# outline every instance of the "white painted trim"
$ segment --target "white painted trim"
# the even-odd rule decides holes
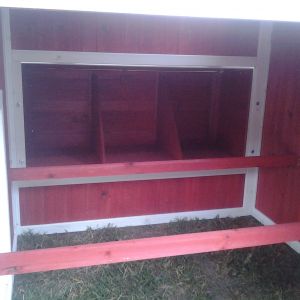
[[[11,79],[13,83],[13,94],[11,99],[7,99],[8,105],[12,105],[14,119],[13,120],[15,128],[15,138],[16,140],[14,144],[16,148],[15,150],[17,154],[17,159],[15,163],[18,167],[26,167],[26,160],[25,137],[25,126],[24,119],[23,96],[22,72],[22,65],[12,59],[11,63],[12,75]],[[10,115],[7,116],[10,118]]]
[[[0,243],[0,253],[7,252],[11,251],[11,235],[9,205],[8,182],[7,174],[6,151],[5,133],[4,120],[3,95],[2,90],[0,90],[0,189],[1,193],[0,202],[0,230],[1,234]]]
[[[1,11],[2,29],[3,49],[5,85],[5,93],[7,114],[8,132],[8,141],[9,149],[10,167],[25,167],[25,145],[23,145],[23,139],[19,140],[20,136],[22,136],[22,131],[24,134],[24,125],[22,122],[23,116],[20,120],[17,113],[18,111],[14,93],[16,87],[18,87],[13,79],[13,69],[12,56],[11,43],[10,24],[9,9],[2,8]]]
[[[257,220],[264,225],[272,225],[276,224],[275,222],[259,210],[255,208],[254,209],[252,213],[252,216]],[[300,242],[298,241],[294,241],[292,242],[288,242],[287,245],[289,246],[298,253],[300,254]],[[300,231],[300,228],[299,229]]]
[[[18,240],[19,232],[17,231],[15,231],[14,234],[12,246],[12,252],[16,252],[18,249]]]
[[[183,55],[161,54],[147,54],[125,53],[109,53],[91,52],[57,51],[27,50],[12,50],[12,58],[20,63],[54,64],[81,65],[119,66],[153,67],[187,68],[255,68],[257,59],[255,57],[231,56],[198,55]]]
[[[261,146],[262,138],[262,132],[263,126],[265,105],[267,89],[269,68],[271,50],[272,22],[265,22],[260,25],[259,41],[258,39],[257,65],[254,71],[253,75],[251,96],[250,105],[250,110],[248,128],[247,136],[246,155],[249,156],[253,156],[260,155]]]
[[[252,69],[256,66],[257,57],[225,56],[199,55],[181,55],[159,54],[148,54],[114,53],[84,52],[62,51],[19,50],[11,50],[10,33],[9,10],[3,10],[3,29],[5,57],[5,73],[7,96],[8,115],[11,167],[26,167],[25,133],[24,124],[23,99],[22,76],[22,63],[47,64],[81,65],[96,66],[110,66],[157,67],[180,68],[189,68],[193,69],[198,68],[230,68],[239,69],[243,68]]]
[[[20,225],[20,210],[19,193],[19,189],[18,185],[12,182],[11,185],[11,196],[12,206],[13,222],[14,234],[18,234],[18,228]]]
[[[215,170],[197,171],[175,172],[150,173],[146,174],[119,175],[106,176],[92,177],[70,178],[56,179],[30,180],[22,181],[13,181],[14,186],[19,188],[30,187],[61,185],[85,184],[92,183],[119,182],[131,181],[146,180],[164,179],[187,178],[201,177],[218,176],[235,175],[242,174],[246,174],[248,169],[243,168],[241,169],[233,169]]]
[[[265,106],[267,89],[269,68],[271,48],[272,22],[264,22],[260,24],[260,28],[257,53],[257,65],[253,72],[249,115],[247,136],[246,149],[246,156],[259,156],[261,152],[262,135],[263,127]],[[255,207],[257,188],[259,169],[248,170],[245,179],[243,206],[251,213],[251,212]]]
[[[3,275],[5,276],[0,276],[0,291],[1,299],[4,300],[10,300],[12,299],[13,287],[13,276],[9,275]]]
[[[242,208],[228,208],[222,209],[207,210],[173,213],[149,215],[138,216],[117,218],[105,219],[71,222],[48,224],[37,225],[21,226],[19,234],[21,234],[29,230],[35,233],[43,233],[50,234],[55,233],[74,232],[83,231],[90,227],[90,228],[94,229],[106,227],[110,225],[118,227],[123,227],[136,226],[149,225],[167,223],[174,220],[179,219],[192,219],[196,218],[203,219],[212,219],[218,217],[222,218],[229,217],[235,217],[246,216],[247,212]]]
[[[1,230],[0,247],[0,253],[10,252],[12,248],[11,243],[11,235],[9,205],[8,184],[7,175],[6,152],[4,121],[3,96],[2,90],[0,90],[0,189],[1,193],[0,202],[0,226]],[[13,280],[13,276],[0,276],[0,291],[1,299],[7,300],[12,298],[12,294]]]
[[[257,186],[258,182],[259,168],[248,169],[245,175],[244,191],[243,202],[243,207],[251,214],[255,206],[257,194]]]
[[[254,0],[250,1],[230,0],[217,0],[205,1],[189,0],[181,1],[165,0],[158,3],[160,5],[154,5],[148,0],[131,0],[127,1],[121,0],[97,1],[93,0],[77,1],[66,1],[56,0],[48,1],[26,0],[1,0],[1,5],[9,7],[41,9],[58,10],[83,11],[102,12],[130,14],[176,16],[210,18],[256,20],[269,20],[295,22],[300,21],[300,17],[298,13],[299,7],[297,0],[273,1],[271,9],[269,1]]]

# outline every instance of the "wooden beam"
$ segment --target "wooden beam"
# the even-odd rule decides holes
[[[26,251],[8,253],[0,254],[0,275],[17,274],[83,267],[133,261],[199,253],[242,248],[280,243],[298,240],[300,239],[300,222],[284,224],[225,230],[206,232],[157,237],[92,244]]]
[[[296,156],[291,155],[287,156],[267,156],[216,158],[210,159],[201,159],[169,161],[146,162],[126,163],[96,164],[65,166],[34,167],[22,168],[13,168],[9,170],[9,180],[16,181],[40,180],[47,179],[81,178],[82,177],[93,177],[119,175],[149,174],[153,173],[172,172],[198,171],[205,170],[217,170],[243,168],[264,167],[291,167],[297,165],[298,157]]]

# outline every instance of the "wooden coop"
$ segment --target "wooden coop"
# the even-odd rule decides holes
[[[2,9],[1,17],[3,54],[0,58],[0,87],[3,91],[4,112],[1,116],[6,129],[0,137],[6,143],[8,191],[11,223],[12,249],[0,255],[0,275],[9,275],[129,261],[281,243],[287,243],[296,251],[300,252],[300,171],[298,158],[300,154],[300,29],[299,23],[194,18],[103,13],[14,9]],[[263,224],[259,227],[189,234],[40,250],[15,252],[18,235],[29,230],[40,233],[56,233],[77,231],[109,225],[127,226],[165,223],[177,218],[194,218],[237,217],[250,215]]]

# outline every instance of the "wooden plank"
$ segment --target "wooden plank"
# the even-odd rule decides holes
[[[10,180],[15,181],[38,180],[47,179],[70,178],[107,176],[116,175],[124,175],[141,174],[167,172],[177,172],[207,170],[216,170],[242,168],[263,167],[283,167],[296,166],[298,161],[298,156],[287,155],[285,156],[270,156],[236,157],[219,158],[207,159],[200,159],[169,161],[145,162],[139,162],[103,164],[96,164],[69,166],[30,167],[28,168],[11,168],[9,171],[9,176]]]
[[[235,229],[196,233],[157,237],[101,243],[38,250],[34,250],[0,254],[0,275],[20,274],[90,266],[142,260],[191,254],[217,251],[281,243],[300,239],[300,222],[284,224]]]

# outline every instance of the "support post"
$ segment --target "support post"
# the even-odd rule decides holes
[[[249,115],[247,137],[245,156],[260,156],[261,152],[262,136],[265,106],[268,78],[271,47],[272,22],[261,22],[258,42],[257,55],[257,64],[253,72],[250,106]],[[243,205],[244,208],[249,211],[249,215],[252,215],[255,207],[257,190],[258,176],[259,172],[258,167],[247,171],[245,178],[245,183]]]

